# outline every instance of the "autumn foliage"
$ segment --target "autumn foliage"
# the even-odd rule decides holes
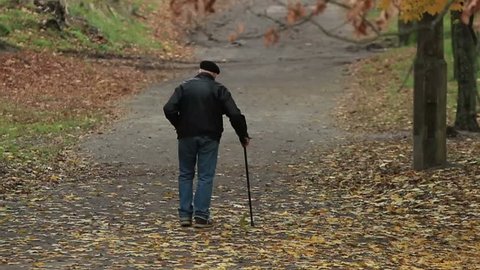
[[[295,23],[298,19],[303,17],[306,15],[306,11],[305,7],[302,3],[298,1],[299,2],[289,4],[288,6],[288,10],[287,17],[286,19],[289,24],[291,24]]]
[[[472,15],[479,12],[480,10],[480,1],[478,0],[468,0],[464,5],[465,7],[462,16],[462,20],[465,24],[466,23],[468,22],[468,18]]]
[[[462,19],[466,24],[469,17],[474,14],[480,11],[479,0],[437,0],[433,1],[427,0],[382,0],[378,1],[370,0],[351,0],[349,18],[358,31],[359,33],[364,33],[363,29],[357,29],[358,27],[362,28],[365,26],[357,21],[359,17],[365,18],[365,14],[374,8],[378,7],[382,10],[381,17],[377,20],[377,24],[382,23],[392,17],[392,15],[397,14],[405,21],[416,21],[421,19],[424,14],[436,15],[439,14],[444,14],[449,10],[463,10]],[[357,18],[357,20],[350,19],[351,18]]]
[[[371,0],[352,0],[340,1],[318,0],[312,5],[300,0],[290,0],[285,6],[287,10],[285,21],[288,25],[293,25],[301,20],[307,20],[322,13],[326,9],[328,5],[336,5],[346,9],[346,20],[353,26],[355,33],[361,36],[365,36],[374,33],[378,34],[381,29],[383,29],[390,19],[397,15],[402,19],[406,21],[416,21],[421,19],[424,13],[433,15],[446,13],[449,10],[463,10],[462,19],[466,24],[470,16],[480,11],[480,0]],[[186,10],[192,10],[203,13],[211,13],[215,12],[214,6],[216,2],[215,0],[170,0],[170,7],[173,13],[177,16],[181,16]],[[267,46],[279,41],[279,30],[274,27],[268,29],[263,37]],[[373,20],[366,15],[375,9],[381,11],[379,16]],[[238,38],[239,33],[229,35],[228,39],[231,43]]]

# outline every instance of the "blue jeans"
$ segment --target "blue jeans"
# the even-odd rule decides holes
[[[217,159],[219,142],[206,136],[198,136],[194,137],[184,138],[178,140],[179,172],[179,197],[180,201],[179,214],[180,219],[189,219],[193,216],[208,220],[210,216],[210,206],[213,187],[213,180],[217,163]],[[193,181],[195,174],[195,167],[196,163],[198,167],[198,180],[194,198],[193,197]]]

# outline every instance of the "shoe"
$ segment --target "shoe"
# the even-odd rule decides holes
[[[195,222],[194,227],[197,228],[208,228],[213,226],[212,220],[208,219],[198,218],[200,217],[195,217]]]
[[[180,218],[180,225],[183,227],[190,227],[192,224],[192,219],[190,218]]]

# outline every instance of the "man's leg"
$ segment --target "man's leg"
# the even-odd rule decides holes
[[[204,220],[208,220],[210,216],[210,211],[209,211],[213,187],[213,180],[217,163],[217,158],[219,145],[218,141],[205,137],[198,138],[199,143],[198,156],[198,179],[197,188],[195,193],[194,204],[195,211],[194,216]]]
[[[179,172],[178,180],[179,184],[179,197],[180,203],[178,211],[179,211],[179,216],[181,221],[191,220],[193,212],[192,200],[193,194],[193,179],[195,175],[195,167],[198,147],[195,138],[178,139]],[[182,221],[182,225],[188,225],[186,223],[184,224]]]

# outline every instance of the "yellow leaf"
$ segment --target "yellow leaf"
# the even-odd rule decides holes
[[[313,244],[323,244],[327,241],[321,236],[317,236],[315,235],[310,238],[309,242]]]
[[[434,4],[430,4],[426,9],[426,12],[432,15],[434,15],[440,13],[445,7],[447,3],[447,0],[437,0],[433,2],[435,3]]]
[[[379,8],[385,10],[387,10],[390,6],[391,4],[391,0],[381,0],[378,5]]]
[[[402,198],[397,194],[395,194],[391,196],[391,198],[394,202],[394,204],[399,205],[401,205],[403,202],[403,198]]]
[[[338,223],[338,219],[333,217],[330,217],[326,219],[329,224],[333,224]]]
[[[369,247],[371,250],[377,253],[381,252],[381,248],[380,248],[374,244],[370,244]]]
[[[79,200],[80,198],[76,196],[72,193],[68,195],[66,195],[64,196],[64,200],[69,201]]]
[[[369,267],[373,267],[376,268],[377,264],[377,263],[372,260],[368,260],[364,262],[365,265]]]
[[[461,11],[463,8],[462,4],[460,3],[462,2],[456,2],[452,4],[450,9],[456,11]]]

